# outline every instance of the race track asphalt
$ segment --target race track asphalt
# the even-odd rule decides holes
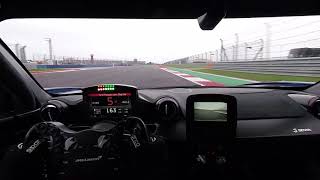
[[[34,73],[33,75],[44,88],[55,87],[87,87],[99,84],[107,83],[122,84],[126,84],[135,86],[140,89],[149,88],[165,87],[188,86],[199,86],[194,83],[182,78],[160,69],[160,67],[156,65],[145,65],[143,66],[138,66],[116,67],[105,68],[95,69],[80,69],[73,71],[61,72],[46,72]]]

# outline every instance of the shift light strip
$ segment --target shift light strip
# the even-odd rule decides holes
[[[98,85],[97,88],[98,91],[114,91],[115,89],[115,85],[113,84],[101,84],[103,85]]]
[[[91,93],[87,95],[90,97],[99,97],[103,96],[101,97],[105,96],[109,97],[110,96],[131,96],[131,93],[100,93],[102,94],[98,93]]]

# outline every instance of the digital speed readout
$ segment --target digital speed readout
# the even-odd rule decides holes
[[[131,107],[131,100],[130,102],[131,93],[90,93],[87,95],[89,99],[89,102],[92,112],[91,116],[96,117],[108,117],[112,115],[125,115],[130,113]]]

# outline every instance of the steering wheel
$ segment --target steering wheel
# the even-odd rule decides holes
[[[42,122],[34,125],[28,132],[23,143],[18,147],[27,154],[32,155],[38,158],[42,164],[40,175],[43,179],[74,179],[123,178],[127,176],[131,178],[135,175],[140,176],[138,172],[142,172],[140,168],[144,167],[146,153],[145,152],[147,146],[150,145],[150,140],[146,126],[140,118],[136,117],[127,117],[117,123],[107,122],[102,122],[95,125],[89,129],[78,131],[73,131],[60,122]]]

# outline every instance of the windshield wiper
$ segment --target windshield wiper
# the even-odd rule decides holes
[[[238,86],[239,87],[244,87],[265,88],[287,88],[285,89],[292,88],[306,88],[311,86],[316,83],[314,82],[304,82],[286,81],[273,81],[269,82],[261,82],[245,84]]]
[[[52,88],[45,88],[46,92],[52,95],[53,96],[70,95],[82,94],[82,88],[76,87],[54,87]]]

